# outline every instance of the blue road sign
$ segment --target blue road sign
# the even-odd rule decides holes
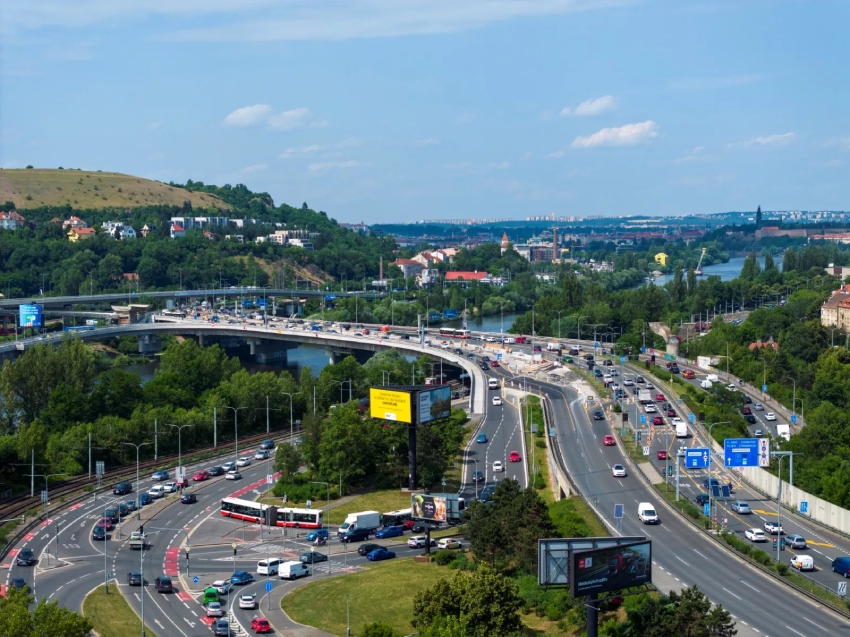
[[[429,313],[428,316],[428,320],[431,321],[439,321],[441,317],[440,313]]]
[[[620,358],[620,362],[621,364],[625,364],[627,361],[627,357],[625,356],[621,356]]]
[[[696,419],[694,414],[690,412],[688,416],[689,422],[694,423]]]
[[[496,356],[497,360],[501,360],[502,358],[502,354],[500,353],[499,352]]]
[[[689,469],[707,469],[709,466],[709,452],[708,448],[694,447],[685,450],[685,467]]]
[[[709,516],[710,516],[710,503],[708,502],[704,502],[703,507],[703,511],[704,515]]]
[[[594,347],[596,348],[600,347],[600,343],[598,342],[594,342]]]
[[[271,592],[273,585],[271,581],[267,581],[265,584],[265,589],[267,592]]]
[[[458,312],[456,309],[444,309],[442,313],[443,317],[443,319],[453,319],[457,318]]]
[[[616,519],[622,519],[624,516],[624,505],[622,504],[615,504],[614,513],[615,520]]]
[[[795,414],[792,414],[791,419],[790,419],[792,424],[796,424],[797,420],[797,418]]]
[[[263,298],[259,298],[257,301],[257,305],[260,307],[267,307],[268,304],[267,299]]]
[[[640,349],[641,353],[646,353],[646,348],[642,347]]]
[[[196,576],[192,578],[193,583],[197,583],[199,582],[199,578]]]
[[[724,439],[724,465],[727,467],[759,466],[758,459],[758,443],[759,439],[753,438],[747,438],[743,439]]]
[[[645,425],[647,420],[645,415],[641,414],[640,417],[640,423]]]
[[[763,393],[767,393],[768,391],[768,386],[767,384],[763,384],[762,387],[762,391]]]
[[[800,512],[804,514],[808,514],[808,502],[806,501],[801,501],[800,504]]]

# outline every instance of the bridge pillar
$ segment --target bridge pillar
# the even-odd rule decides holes
[[[249,352],[254,361],[260,363],[286,363],[287,359],[287,344],[282,342],[258,339],[245,339],[249,347]]]
[[[162,344],[160,340],[156,335],[150,334],[145,334],[138,337],[138,345],[139,353],[144,354],[150,354],[158,352],[162,350]]]

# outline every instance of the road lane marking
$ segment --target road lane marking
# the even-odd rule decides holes
[[[740,583],[746,586],[759,593],[760,593],[760,591],[751,585],[746,582],[742,580],[741,579]]]
[[[725,591],[734,597],[742,601],[744,600],[739,596],[730,591],[724,587],[723,590]]]
[[[828,630],[822,626],[818,624],[804,616],[803,615],[803,619],[808,622],[821,629],[827,632],[828,632]]]
[[[798,631],[797,631],[786,625],[785,627],[789,630],[802,637],[805,637],[805,635],[804,635]]]
[[[692,549],[693,551],[705,559],[708,560],[708,559],[706,556],[696,549]]]
[[[675,557],[684,564],[689,567],[690,565],[677,555]]]

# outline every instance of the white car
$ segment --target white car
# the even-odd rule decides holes
[[[620,385],[618,383],[614,382],[613,384],[612,382],[610,389],[615,391],[620,389]]]
[[[241,473],[235,470],[227,471],[226,476],[225,475],[226,480],[238,480],[242,478]]]
[[[166,492],[162,485],[155,485],[150,489],[148,493],[152,498],[156,499],[160,498],[164,496]]]
[[[767,540],[764,533],[761,529],[752,528],[745,530],[745,537],[753,542],[766,542]]]
[[[632,386],[634,385],[634,381],[628,378],[625,378],[623,381],[623,385],[626,386]]]
[[[610,375],[605,374],[603,378],[603,381],[606,385],[612,382],[613,382],[613,377]]]
[[[670,424],[674,427],[677,425],[684,424],[684,420],[679,417],[675,417],[671,419]]]
[[[772,412],[767,412],[765,415],[765,419],[769,421],[775,421],[776,419],[776,415]]]
[[[212,583],[211,586],[217,589],[220,595],[225,595],[229,594],[233,587],[233,585],[230,581],[222,580],[217,580]]]
[[[437,548],[442,549],[458,549],[463,547],[460,541],[452,538],[443,538],[438,541]]]
[[[500,406],[502,405],[502,401],[501,397],[497,396],[494,396],[492,400],[492,404],[495,406]]]
[[[248,466],[252,463],[251,462],[250,458],[246,456],[247,457],[241,457],[237,460],[236,465],[238,467],[244,467]]]
[[[497,460],[493,463],[493,467],[492,468],[493,472],[502,472],[504,471],[504,467],[502,462]]]
[[[240,596],[239,603],[239,608],[244,609],[253,610],[256,606],[256,597],[252,594],[244,594]]]
[[[254,459],[259,460],[264,460],[269,458],[269,452],[266,450],[258,450],[255,454]]]
[[[236,463],[232,461],[228,461],[228,462],[222,464],[222,469],[226,472],[230,471],[236,468]]]
[[[737,391],[737,387],[733,384],[729,383],[731,384],[727,385],[727,390],[732,392]]]
[[[764,406],[760,403],[756,403],[753,405],[753,409],[757,411],[761,411],[764,410]]]
[[[613,477],[626,477],[626,471],[623,465],[619,464],[615,464],[612,469]]]
[[[224,611],[220,603],[221,602],[210,602],[206,608],[206,617],[221,617],[224,615]]]
[[[409,538],[407,543],[409,547],[414,548],[424,548],[426,545],[426,536],[414,536]],[[436,540],[432,539],[431,543],[432,548],[437,546]]]
[[[764,523],[763,525],[765,532],[775,535],[781,535],[785,534],[783,527],[779,523],[769,521]]]
[[[166,482],[163,486],[164,491],[170,493],[174,493],[178,491],[179,487],[176,482],[170,481],[172,482]]]
[[[657,409],[655,405],[651,403],[645,405],[645,412],[648,413],[657,413]]]
[[[712,382],[716,382],[720,379],[719,378],[717,374],[708,374],[705,379]]]

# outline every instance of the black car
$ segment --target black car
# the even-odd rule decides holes
[[[593,413],[593,420],[604,420],[604,416],[602,412],[598,410]]]
[[[106,532],[103,527],[98,525],[99,526],[95,526],[92,532],[92,539],[99,541],[105,541],[106,537]]]
[[[259,446],[259,449],[264,450],[270,450],[275,448],[275,442],[272,440],[263,440]]]
[[[747,404],[752,404],[752,400],[749,395],[744,394],[743,399],[744,403]]]
[[[174,591],[172,582],[169,576],[158,576],[155,581],[155,586],[158,593],[173,593]]]
[[[119,520],[119,512],[117,508],[110,507],[104,510],[103,517],[109,518],[113,523],[117,523]]]
[[[371,543],[367,543],[361,545],[357,550],[358,554],[362,556],[366,555],[370,552],[377,549],[384,548],[380,545]]]
[[[212,476],[220,476],[225,474],[225,472],[223,468],[219,466],[215,466],[208,469],[208,473]]]
[[[181,503],[187,504],[196,503],[198,499],[194,493],[183,493],[180,498]]]
[[[19,551],[16,557],[16,564],[19,566],[29,566],[38,562],[32,550],[33,549],[25,548]]]
[[[10,586],[19,590],[27,588],[26,581],[22,578],[13,578],[10,582]]]
[[[493,494],[495,489],[495,485],[489,485],[483,489],[478,496],[478,500],[482,502],[487,502],[492,500]]]
[[[483,363],[480,363],[480,369],[484,370],[488,370],[489,368],[489,367],[485,362],[481,362]]]
[[[133,491],[131,482],[126,481],[122,481],[115,485],[113,489],[113,495],[125,495],[130,493]]]
[[[679,374],[680,372],[680,370],[677,365],[673,365],[670,369],[669,371],[673,374]]]
[[[604,361],[604,365],[609,367],[613,364],[611,360],[607,359]]]
[[[699,494],[695,497],[695,501],[697,505],[702,506],[706,503],[709,502],[709,495],[707,494],[701,493],[703,494]]]
[[[317,552],[309,551],[304,553],[300,557],[300,561],[305,564],[312,564],[325,561],[328,559],[327,555]]]
[[[471,478],[473,482],[481,482],[485,480],[485,478],[483,472],[479,470],[480,471],[474,471]]]
[[[142,577],[141,573],[136,572],[132,572],[127,575],[128,585],[131,586],[142,586]]]
[[[118,512],[120,517],[126,517],[130,511],[129,507],[124,503],[119,503],[117,506]]]
[[[757,420],[754,414],[751,413],[749,414],[744,415],[744,419],[750,424],[754,424],[758,421]]]

